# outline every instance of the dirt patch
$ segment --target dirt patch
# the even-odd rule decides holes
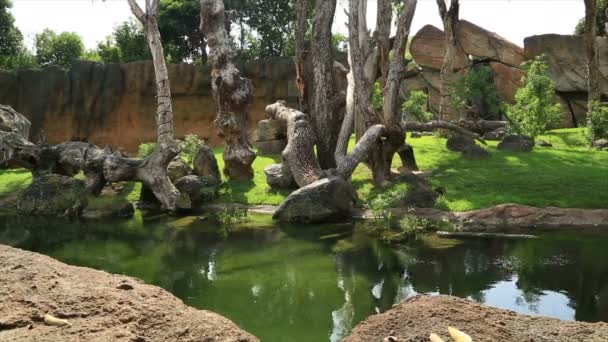
[[[398,342],[428,342],[430,333],[435,332],[446,341],[452,341],[447,334],[447,326],[453,326],[469,334],[475,342],[526,342],[530,341],[539,342],[608,341],[608,323],[586,323],[566,321],[551,318],[522,315],[510,311],[492,308],[464,299],[447,296],[416,296],[397,305],[390,310],[382,314],[372,316],[355,327],[351,335],[342,342],[380,342],[390,336],[394,336]]]
[[[116,275],[81,267],[69,266],[46,256],[0,245],[0,341],[126,341],[135,342],[158,341],[237,341],[241,342],[258,341],[254,336],[242,330],[229,320],[217,314],[188,307],[179,299],[159,287],[143,284],[139,279]],[[49,326],[42,321],[45,313],[68,320],[71,326]]]

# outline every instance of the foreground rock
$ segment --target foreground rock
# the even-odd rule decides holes
[[[565,321],[550,318],[522,315],[510,311],[497,309],[478,304],[468,300],[446,296],[416,296],[397,305],[390,310],[382,314],[372,316],[355,327],[351,335],[342,342],[386,341],[389,336],[393,336],[394,340],[401,342],[428,341],[428,337],[433,331],[446,341],[452,341],[447,334],[447,326],[453,326],[469,334],[475,342],[491,341],[510,342],[535,341],[568,342],[573,341],[608,341],[608,323],[588,323]]]
[[[17,209],[21,214],[26,214],[46,216],[78,216],[84,205],[85,200],[82,196],[85,186],[84,181],[70,177],[54,174],[49,174],[35,178],[30,186],[23,191],[18,198]]]
[[[527,136],[519,135],[508,135],[499,143],[497,147],[499,150],[513,152],[528,152],[532,151],[535,143],[533,138]]]
[[[0,312],[0,341],[36,341],[40,342],[65,341],[129,342],[134,341],[217,341],[238,342],[259,341],[255,337],[240,329],[231,321],[217,314],[188,307],[183,302],[159,287],[146,285],[134,278],[110,274],[92,269],[66,265],[49,257],[0,245]],[[42,321],[45,314],[69,320],[70,326],[48,326]]]
[[[346,218],[351,218],[353,205],[356,200],[356,194],[350,183],[340,178],[325,178],[312,183],[295,191],[282,203],[273,216],[274,219],[285,222],[315,223],[322,222],[337,221]]]

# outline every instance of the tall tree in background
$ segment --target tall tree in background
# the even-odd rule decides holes
[[[159,12],[159,28],[164,43],[165,51],[169,60],[174,63],[186,61],[201,62],[205,64],[207,60],[206,43],[204,36],[199,29],[200,17],[200,0],[161,0]]]
[[[595,21],[596,35],[603,36],[607,34],[608,16],[608,0],[596,0],[595,8],[596,6],[595,15]],[[582,35],[589,31],[590,28],[587,21],[588,16],[586,12],[585,16],[580,20],[575,29],[575,34]],[[588,5],[585,3],[586,7]]]
[[[453,121],[460,118],[459,110],[454,106],[453,91],[452,86],[456,81],[456,75],[467,68],[469,64],[469,60],[467,55],[463,50],[456,36],[456,26],[459,20],[459,0],[452,0],[448,10],[445,0],[437,0],[440,16],[443,22],[444,30],[446,51],[440,73],[440,95],[439,118],[448,121]]]
[[[12,0],[0,0],[0,56],[13,56],[17,54],[22,47],[23,39],[22,35],[18,28],[16,27],[14,22],[15,20],[13,16],[9,11],[12,6]]]
[[[45,29],[42,33],[36,35],[35,40],[36,57],[37,61],[40,65],[58,65],[68,69],[71,65],[71,64],[83,56],[85,51],[82,39],[78,34],[71,32],[64,32],[57,34],[53,31],[49,29]]]
[[[251,165],[257,156],[252,149],[247,134],[247,129],[249,117],[249,112],[254,90],[251,80],[243,77],[233,61],[236,55],[230,36],[226,30],[225,10],[223,0],[201,0],[201,22],[200,29],[207,38],[209,49],[209,61],[212,67],[211,73],[213,93],[218,106],[218,113],[214,123],[218,131],[218,136],[224,140],[226,144],[223,156],[225,164],[224,173],[228,178],[245,180],[253,178],[253,170]]]
[[[585,39],[587,62],[588,86],[588,111],[591,112],[597,103],[597,102],[601,100],[601,95],[599,83],[599,60],[596,41],[597,33],[597,0],[585,0]]]

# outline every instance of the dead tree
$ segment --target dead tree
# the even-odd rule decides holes
[[[456,34],[456,26],[459,20],[459,0],[451,0],[449,9],[447,8],[445,0],[437,0],[440,16],[443,22],[444,30],[446,51],[440,73],[440,95],[439,118],[446,121],[453,121],[460,118],[460,114],[453,104],[453,92],[452,87],[456,79],[457,74],[462,71],[467,69],[469,64],[469,59],[458,41]]]
[[[295,53],[294,62],[296,73],[296,86],[298,91],[299,105],[299,110],[303,112],[308,112],[306,104],[306,97],[307,91],[306,82],[304,76],[304,66],[306,55],[306,41],[305,37],[308,29],[307,15],[308,11],[309,0],[297,0],[296,5],[296,19],[295,42]]]
[[[256,157],[255,153],[251,148],[247,132],[250,106],[253,96],[254,89],[251,80],[243,77],[234,62],[235,54],[226,26],[224,4],[223,0],[201,0],[201,22],[200,29],[207,38],[209,49],[209,61],[212,67],[211,73],[213,94],[218,106],[218,113],[214,123],[218,132],[218,136],[224,140],[226,144],[223,157],[225,163],[224,174],[231,179],[242,180],[249,180],[253,178],[252,164]]]
[[[312,39],[311,50],[313,69],[313,82],[314,88],[312,94],[310,112],[317,136],[317,153],[321,167],[327,169],[335,167],[335,162],[333,155],[336,145],[339,126],[337,108],[336,91],[334,81],[334,54],[331,40],[332,36],[331,30],[336,7],[337,0],[316,0],[312,28],[313,35]]]
[[[597,34],[597,0],[585,0],[585,26],[586,24],[585,36],[587,63],[588,85],[588,112],[590,113],[593,109],[595,103],[601,100],[601,93],[599,83],[599,61],[596,38]]]

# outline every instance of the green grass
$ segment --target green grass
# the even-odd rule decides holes
[[[439,199],[437,207],[445,210],[462,211],[483,208],[503,203],[515,203],[543,207],[547,206],[589,208],[608,208],[608,152],[589,149],[585,140],[584,129],[560,129],[536,138],[552,143],[554,147],[550,148],[536,147],[532,153],[509,153],[496,150],[497,142],[488,142],[488,150],[493,154],[489,160],[471,161],[463,159],[459,153],[448,151],[445,147],[445,139],[431,136],[407,140],[414,148],[420,169],[433,171],[429,179],[433,186],[446,188],[446,194]],[[219,201],[249,204],[262,204],[277,205],[288,195],[288,191],[274,191],[269,188],[263,170],[268,165],[280,162],[280,156],[258,156],[254,163],[255,175],[253,181],[227,181],[222,189]],[[0,198],[23,188],[29,184],[31,178],[27,172],[19,170],[0,171]],[[361,164],[353,175],[353,184],[363,203],[367,203],[384,190],[372,187],[369,170]],[[131,200],[136,200],[140,190],[137,184],[126,196]],[[222,149],[218,147],[215,151],[220,169],[223,169]],[[394,167],[398,166],[398,158],[394,159]]]

